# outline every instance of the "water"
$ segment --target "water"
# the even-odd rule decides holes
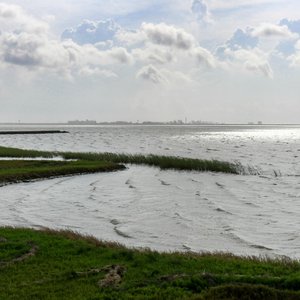
[[[300,217],[300,167],[298,163],[300,152],[300,127],[250,126],[149,126],[102,126],[100,127],[76,127],[58,128],[69,130],[70,134],[53,135],[11,136],[0,136],[0,145],[46,150],[103,152],[151,153],[231,161],[238,161],[260,171],[260,175],[230,175],[208,173],[165,171],[154,168],[135,166],[128,166],[127,170],[113,173],[68,177],[30,183],[25,183],[1,187],[0,224],[37,227],[66,228],[94,235],[100,239],[117,241],[129,246],[140,247],[148,247],[159,250],[200,251],[227,251],[243,255],[285,255],[290,257],[299,258],[300,237],[299,233]]]

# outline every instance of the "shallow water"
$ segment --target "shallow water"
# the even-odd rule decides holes
[[[1,187],[0,225],[8,225],[60,228],[67,228],[84,233],[92,234],[101,239],[118,241],[129,246],[148,247],[159,250],[226,251],[246,255],[285,255],[299,258],[300,238],[299,232],[300,222],[300,168],[297,163],[300,152],[300,127],[294,127],[202,127],[197,126],[165,127],[155,126],[147,127],[69,127],[70,134],[62,135],[16,136],[0,136],[0,145],[48,150],[97,151],[140,153],[154,153],[204,158],[213,158],[240,162],[260,170],[261,175],[231,175],[189,172],[163,171],[155,168],[128,166],[127,170],[119,172],[60,178],[32,183],[25,183]]]

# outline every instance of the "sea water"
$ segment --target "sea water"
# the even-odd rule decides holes
[[[0,145],[30,149],[66,151],[148,153],[239,162],[244,166],[256,171],[256,175],[238,175],[192,172],[167,171],[156,168],[128,165],[125,171],[59,178],[29,183],[23,183],[1,187],[0,216],[0,225],[60,228],[73,230],[92,235],[104,240],[117,241],[128,246],[145,247],[162,251],[227,251],[241,255],[284,255],[295,258],[300,258],[300,165],[298,164],[300,152],[300,127],[296,126],[118,126],[46,127],[2,126],[1,130],[55,129],[68,130],[70,134],[0,136]]]

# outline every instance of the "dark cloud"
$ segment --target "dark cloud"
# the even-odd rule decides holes
[[[38,36],[31,34],[23,33],[18,34],[5,34],[1,36],[1,41],[3,60],[8,63],[25,66],[38,66],[41,61],[39,56],[37,50],[42,44],[42,43]]]

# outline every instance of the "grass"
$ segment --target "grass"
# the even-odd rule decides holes
[[[49,158],[57,156],[60,156],[66,159],[73,159],[93,161],[104,161],[116,163],[125,163],[143,165],[154,166],[163,169],[169,169],[193,171],[206,171],[227,173],[236,174],[240,174],[244,172],[243,167],[239,164],[215,160],[208,160],[185,158],[170,156],[148,155],[137,154],[133,155],[129,154],[103,153],[86,153],[64,152],[37,151],[35,150],[25,150],[14,148],[0,147],[0,157],[36,158],[39,157]]]
[[[28,229],[0,228],[0,299],[14,300],[23,299],[152,299],[198,299],[202,300],[223,299],[267,299],[278,299],[287,300],[300,299],[300,262],[287,259],[272,260],[265,258],[241,258],[229,254],[159,253],[146,250],[140,250],[129,249],[114,243],[106,243],[91,237],[84,237],[69,231],[58,232],[47,229],[39,231]]]
[[[47,161],[13,160],[9,160],[7,161],[0,161],[0,184],[13,183],[24,181],[69,175],[111,171],[123,169],[126,167],[115,163],[99,161]]]

